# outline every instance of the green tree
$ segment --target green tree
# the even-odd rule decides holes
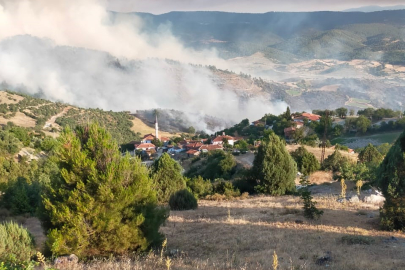
[[[337,115],[339,116],[337,117],[343,118],[341,119],[346,118],[348,111],[348,109],[343,107],[342,107],[340,108],[339,108],[335,110]]]
[[[78,127],[74,132],[68,128],[64,130],[59,140],[60,145],[55,152],[60,173],[52,179],[43,196],[44,211],[42,215],[43,223],[48,231],[47,247],[55,255],[75,253],[79,256],[108,256],[112,254],[124,254],[131,251],[142,251],[148,249],[151,245],[160,243],[163,237],[159,232],[159,227],[167,219],[167,210],[156,206],[156,196],[147,168],[143,166],[139,159],[130,159],[129,155],[122,157],[117,144],[106,130],[95,124],[84,127]]]
[[[371,121],[364,116],[359,116],[356,120],[356,127],[358,131],[362,133],[366,133],[368,128],[371,126]]]
[[[284,118],[287,120],[291,120],[291,114],[290,107],[288,106],[285,113]]]
[[[354,109],[350,109],[350,113],[349,111],[350,116],[354,116],[355,114],[355,113]]]
[[[307,151],[305,147],[302,146],[298,148],[298,149],[291,153],[292,158],[293,157],[297,164],[298,169],[302,174],[307,175],[307,176],[320,169],[320,164],[319,162],[313,154]]]
[[[375,148],[372,144],[368,144],[368,146],[363,149],[359,154],[358,158],[360,162],[365,163],[371,163],[378,164],[382,161],[383,157],[376,147]]]
[[[285,146],[278,136],[271,132],[268,137],[264,139],[253,162],[253,166],[251,170],[251,175],[257,183],[256,190],[262,193],[273,195],[283,195],[286,193],[295,191],[295,179],[297,172],[297,168],[296,164],[288,152]]]
[[[162,147],[163,145],[163,144],[158,138],[154,138],[151,142],[153,144],[157,147]]]
[[[384,144],[379,145],[377,148],[379,152],[380,152],[382,156],[385,156],[389,151],[391,147],[391,144],[387,143],[382,143]]]
[[[191,125],[188,129],[188,133],[191,134],[195,134],[196,132],[195,128],[192,126]]]
[[[154,182],[154,186],[157,193],[157,198],[160,203],[164,203],[168,202],[172,194],[187,187],[186,186],[185,180],[182,175],[182,168],[178,162],[171,158],[169,154],[165,153],[158,159],[153,163],[151,170],[151,176]]]
[[[404,131],[391,148],[380,166],[377,175],[377,182],[383,193],[386,200],[382,209],[380,212],[381,224],[384,229],[391,230],[400,230],[405,231],[405,133]]]
[[[248,149],[248,145],[249,147],[248,143],[244,140],[242,139],[237,142],[236,143],[237,148],[242,151],[247,151]]]
[[[334,171],[332,172],[336,172],[341,171],[342,167],[346,164],[345,163],[349,162],[349,160],[341,154],[339,150],[336,149],[333,154],[327,157],[322,165],[324,169]]]

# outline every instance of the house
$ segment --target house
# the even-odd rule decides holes
[[[304,127],[304,123],[302,122],[296,122],[294,123],[296,128],[299,129],[303,127]]]
[[[285,128],[284,131],[285,138],[288,140],[293,140],[293,136],[296,130],[296,128],[294,127],[287,127],[289,128]]]
[[[251,126],[257,126],[255,127],[260,126],[265,126],[265,122],[261,120],[257,120],[253,122],[252,121]]]
[[[223,146],[221,145],[204,145],[200,147],[199,150],[204,153],[211,151],[218,150],[223,150]]]
[[[309,122],[316,121],[320,121],[321,116],[314,114],[308,113],[304,113],[303,112],[302,117],[306,118]]]
[[[186,147],[183,147],[185,146],[179,144],[179,145],[169,148],[167,152],[171,154],[176,154],[186,151]]]
[[[153,134],[149,134],[145,135],[141,141],[141,143],[150,143],[148,144],[152,143],[152,141],[156,138]]]
[[[198,151],[201,146],[203,146],[203,143],[199,142],[194,142],[196,143],[192,143],[185,145],[185,148],[188,150],[194,150]]]
[[[156,149],[156,146],[154,144],[148,143],[143,143],[139,144],[135,144],[134,147],[135,145],[135,150],[139,150],[148,151],[152,149]]]
[[[236,141],[237,143],[238,139],[235,138],[227,135],[221,135],[223,136],[218,136],[212,140],[212,144],[215,145],[222,145],[224,140],[224,139],[228,140],[228,143],[233,146]]]
[[[196,156],[200,155],[200,152],[196,150],[190,149],[192,150],[188,150],[186,153],[188,154],[188,157]]]

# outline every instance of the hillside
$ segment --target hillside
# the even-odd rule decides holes
[[[295,61],[301,58],[307,59],[316,58],[333,58],[343,60],[376,58],[381,48],[380,45],[388,40],[397,41],[395,45],[384,47],[383,54],[386,62],[390,63],[405,60],[403,54],[400,59],[393,60],[392,55],[399,51],[404,52],[403,27],[405,23],[405,10],[386,10],[370,13],[348,12],[272,12],[261,14],[243,14],[219,12],[172,12],[160,15],[144,14],[135,14],[146,20],[145,30],[149,31],[157,29],[159,25],[170,22],[174,34],[186,44],[196,49],[211,48],[216,48],[222,57],[227,58],[252,55],[257,52],[262,52],[268,57],[286,61]],[[131,19],[131,15],[114,13],[112,17]],[[361,28],[360,32],[355,30]]]
[[[105,111],[98,109],[88,109],[77,107],[62,103],[50,101],[12,92],[0,91],[0,124],[4,126],[8,122],[14,123],[15,125],[31,129],[37,132],[42,132],[53,137],[58,137],[63,127],[68,126],[74,127],[75,125],[91,122],[96,122],[105,127],[113,136],[119,144],[126,143],[130,141],[138,140],[143,133],[137,133],[143,131],[145,134],[150,131],[143,128],[145,125],[141,120],[125,112],[119,112]]]

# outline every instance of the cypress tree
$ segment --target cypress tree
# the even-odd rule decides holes
[[[272,195],[283,195],[288,192],[293,192],[295,189],[295,179],[297,172],[296,164],[288,152],[285,146],[277,135],[270,133],[267,139],[263,141],[262,145],[259,147],[258,152],[255,158],[251,172],[252,176],[257,184],[256,191]]]
[[[173,159],[165,152],[159,159],[155,161],[152,167],[151,172],[151,176],[153,180],[155,189],[157,193],[157,198],[160,203],[167,203],[173,194],[178,191],[186,188],[185,180],[182,175],[182,168],[178,162]]]
[[[106,130],[95,124],[85,127],[79,127],[74,132],[66,128],[59,139],[60,144],[55,153],[61,173],[53,178],[43,197],[44,211],[42,218],[45,226],[49,229],[47,246],[54,255],[59,255],[75,253],[79,256],[107,256],[111,254],[124,254],[130,251],[144,251],[154,244],[159,244],[163,237],[158,230],[167,217],[167,210],[156,206],[156,195],[152,188],[152,182],[148,175],[148,169],[142,165],[139,159],[131,159],[128,155],[122,158],[117,144]]]
[[[382,229],[393,230],[400,230],[405,231],[405,133],[404,131],[392,147],[381,164],[377,174],[378,184],[381,189],[386,200],[382,209],[380,212],[381,222]]]

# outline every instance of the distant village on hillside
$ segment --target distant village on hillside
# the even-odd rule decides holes
[[[171,138],[159,135],[159,129],[158,118],[156,115],[155,124],[155,134],[147,134],[139,141],[133,141],[128,144],[131,156],[139,156],[145,161],[150,161],[158,158],[162,154],[166,152],[170,154],[176,159],[185,159],[195,157],[208,152],[216,150],[229,150],[236,154],[248,152],[248,148],[241,149],[238,144],[242,140],[248,140],[243,136],[235,136],[235,134],[227,134],[224,132],[203,138],[196,136],[194,138],[176,137]],[[303,130],[306,124],[313,122],[320,122],[321,115],[303,112],[291,114],[289,127],[284,128],[284,138],[287,143],[295,143],[296,139],[295,136],[298,131]],[[272,130],[276,121],[267,121],[266,117],[247,124],[252,128],[256,127],[266,130]],[[260,138],[254,141],[249,149],[253,150],[261,144]],[[350,148],[346,150],[350,153],[354,153],[354,150]],[[333,148],[336,146],[329,146]]]

